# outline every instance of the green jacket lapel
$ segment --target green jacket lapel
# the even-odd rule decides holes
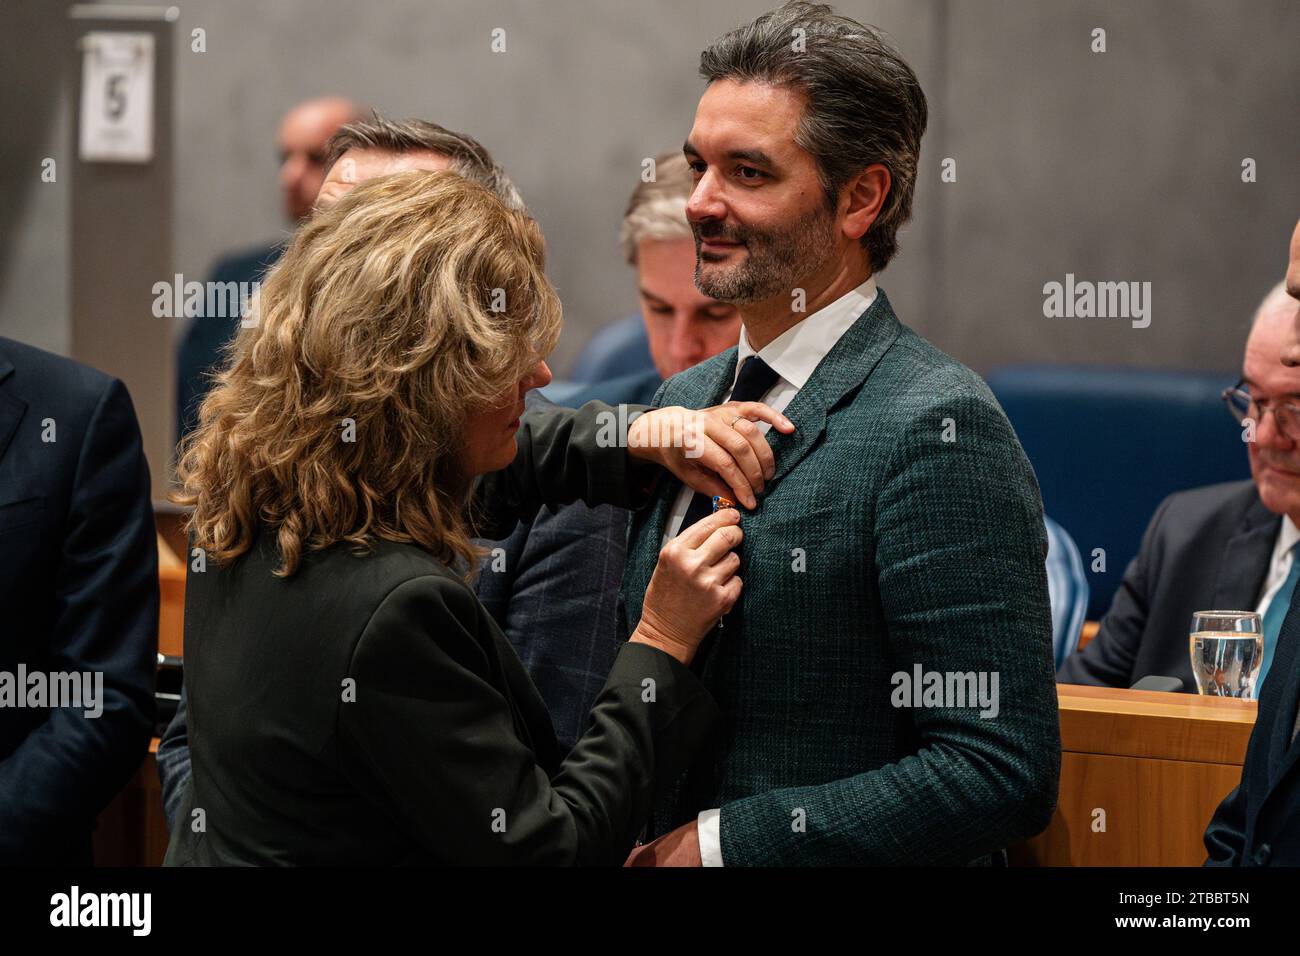
[[[769,430],[768,439],[774,450],[777,468],[773,479],[766,484],[765,493],[813,449],[825,431],[827,413],[868,377],[902,330],[882,289],[871,306],[860,316],[823,359],[783,413],[797,426],[790,436]],[[629,629],[640,617],[641,603],[658,557],[660,534],[683,483],[671,476],[665,476],[652,503],[634,516],[624,579],[624,591]],[[718,404],[734,382],[737,352],[734,347],[665,384],[659,403],[671,392],[671,403],[696,410]]]
[[[769,489],[805,457],[819,441],[825,430],[827,413],[838,405],[845,395],[859,387],[871,373],[902,330],[883,289],[879,289],[875,300],[843,335],[818,365],[808,380],[783,412],[796,426],[796,431],[788,435],[773,430],[767,434],[777,463],[773,479],[766,484]]]

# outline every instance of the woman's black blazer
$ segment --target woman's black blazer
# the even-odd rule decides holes
[[[266,532],[240,560],[188,573],[185,620],[185,675],[193,772],[166,857],[167,865],[602,864],[621,864],[642,828],[656,788],[674,782],[717,717],[715,703],[687,666],[644,644],[622,646],[583,738],[562,763],[546,707],[506,638],[461,578],[419,547],[383,541],[366,557],[341,544],[306,556],[296,574],[284,580],[271,574],[279,560],[274,535]],[[646,497],[654,472],[628,466],[625,449],[609,446],[608,407],[591,402],[576,412],[562,409],[524,416],[514,464],[481,480],[476,491],[477,530],[488,537],[505,536],[516,520],[541,506],[576,500],[634,506]]]

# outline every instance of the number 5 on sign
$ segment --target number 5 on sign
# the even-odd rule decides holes
[[[151,33],[93,32],[84,35],[79,147],[82,161],[148,163],[153,154],[154,37]]]

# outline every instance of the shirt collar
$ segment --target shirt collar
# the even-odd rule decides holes
[[[757,354],[786,381],[798,389],[803,387],[821,361],[842,336],[876,299],[877,289],[874,277],[868,277],[862,284],[794,325],[756,353],[748,340],[747,331],[742,328],[738,349],[736,376],[747,357]]]
[[[1300,530],[1290,516],[1284,516],[1282,521],[1274,551],[1274,559],[1279,560],[1291,550],[1300,540]]]

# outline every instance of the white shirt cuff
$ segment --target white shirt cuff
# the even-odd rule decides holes
[[[716,808],[700,812],[697,819],[698,837],[702,863],[702,867],[720,867],[724,866],[720,841],[720,810]]]

